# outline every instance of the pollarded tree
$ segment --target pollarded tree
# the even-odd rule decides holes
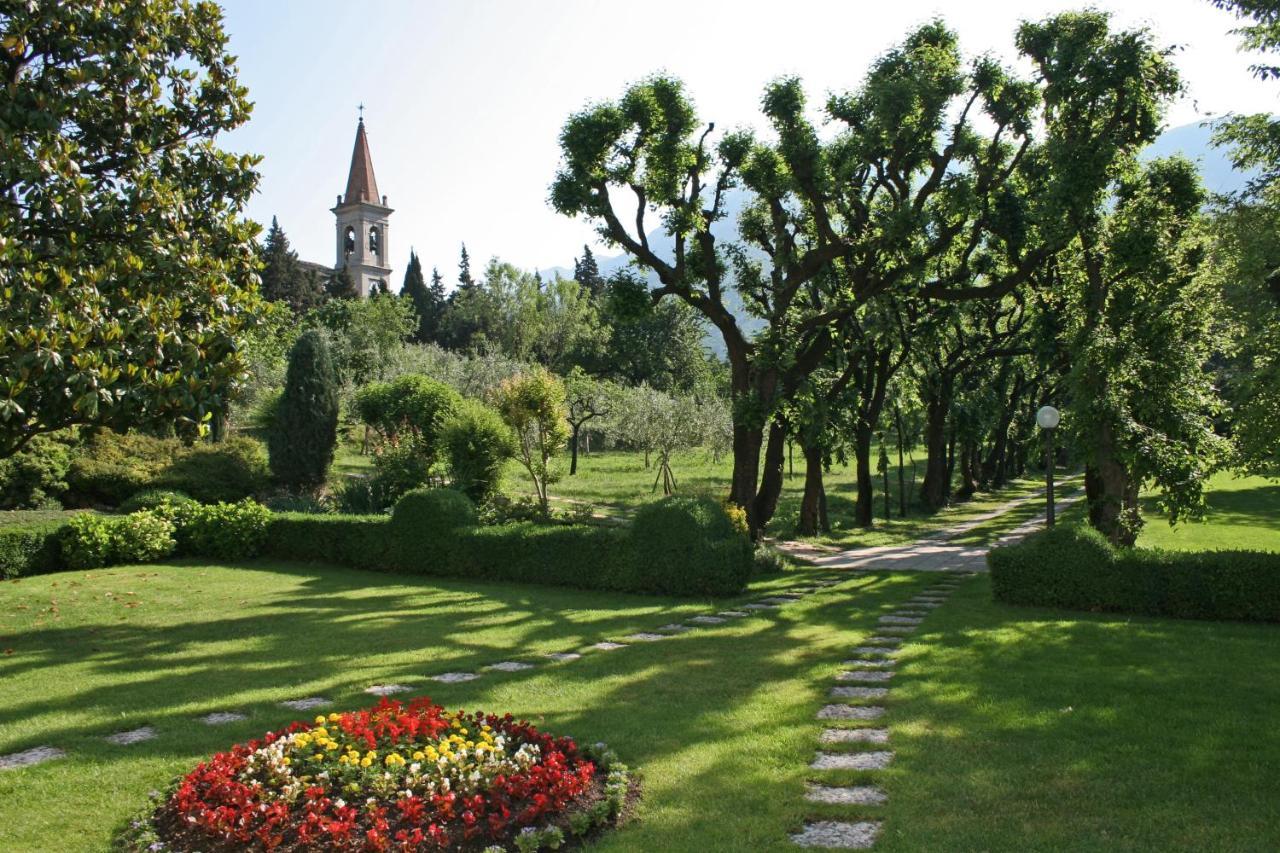
[[[713,140],[714,126],[701,124],[679,81],[659,76],[632,86],[618,102],[598,105],[568,118],[561,135],[563,162],[550,194],[557,211],[594,220],[602,237],[658,277],[652,298],[677,297],[701,313],[722,334],[730,366],[735,428],[731,498],[745,509],[754,534],[770,519],[780,494],[784,428],[773,419],[780,406],[823,361],[837,338],[832,333],[871,298],[896,289],[944,300],[996,299],[1025,283],[1034,270],[1071,238],[1058,224],[1079,196],[1090,202],[1102,192],[1116,157],[1154,133],[1139,106],[1177,83],[1145,33],[1109,34],[1106,16],[1088,12],[1021,27],[1018,47],[1037,67],[1038,77],[1023,81],[985,57],[966,67],[953,34],[938,22],[921,28],[874,64],[861,90],[829,99],[825,113],[842,128],[836,138],[825,142],[808,118],[799,81],[786,79],[769,87],[762,103],[777,140],[767,145],[740,131]],[[728,213],[727,196],[735,186],[745,186],[752,200],[739,223],[743,241],[764,256],[764,260],[718,239]],[[725,299],[736,284],[748,311],[766,322],[760,333],[748,334]],[[1042,92],[1050,92],[1043,143],[1033,137]],[[660,253],[648,233],[655,212],[672,250]],[[1078,131],[1073,119],[1095,109],[1109,116]],[[843,269],[825,285],[814,279],[837,260]],[[618,212],[624,200],[635,214]]]
[[[1194,164],[1175,158],[1133,167],[1117,184],[1114,208],[1100,210],[1097,228],[1083,233],[1066,282],[1073,302],[1067,334],[1073,365],[1066,384],[1070,397],[1068,428],[1086,455],[1086,491],[1090,522],[1116,544],[1133,544],[1140,527],[1138,494],[1149,482],[1160,486],[1159,503],[1173,522],[1202,508],[1205,479],[1225,457],[1225,442],[1214,434],[1212,418],[1221,406],[1205,365],[1218,346],[1220,295],[1212,278],[1199,274],[1207,249],[1199,211],[1205,199]]]
[[[497,411],[516,436],[516,457],[528,474],[544,514],[549,514],[548,486],[560,477],[550,461],[562,452],[569,435],[565,406],[565,392],[563,384],[545,369],[538,367],[503,381],[494,394]]]
[[[192,438],[226,410],[247,369],[237,343],[257,317],[255,227],[241,217],[257,183],[254,157],[230,155],[212,145],[216,136],[246,122],[252,108],[233,61],[217,4],[162,0],[147,4],[6,3],[0,11],[0,83],[4,88],[0,138],[0,357],[0,458],[14,453],[39,434],[77,425],[174,430]]]
[[[314,489],[324,484],[336,444],[339,402],[337,377],[323,332],[311,330],[300,335],[291,352],[285,386],[268,439],[269,460],[273,477],[285,487],[300,489]]]

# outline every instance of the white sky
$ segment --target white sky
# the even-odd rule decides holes
[[[222,140],[229,149],[263,154],[261,187],[248,213],[265,226],[275,214],[303,259],[332,264],[335,244],[331,208],[345,184],[356,123],[356,105],[362,102],[379,189],[395,209],[389,231],[394,289],[398,289],[411,245],[453,285],[460,242],[466,242],[476,268],[494,254],[528,269],[570,264],[585,241],[597,248],[590,226],[556,215],[546,204],[547,189],[558,163],[558,133],[567,115],[593,101],[616,98],[628,83],[660,69],[684,78],[703,120],[714,120],[719,128],[759,123],[758,98],[771,78],[795,73],[804,79],[812,100],[856,86],[873,58],[896,43],[915,25],[939,15],[957,30],[968,55],[991,51],[1012,61],[1016,23],[1079,7],[1061,2],[918,2],[870,3],[845,0],[650,0],[638,4],[613,0],[224,0],[231,47],[256,106],[250,123]],[[1176,59],[1190,91],[1168,116],[1171,127],[1230,112],[1275,112],[1280,86],[1253,80],[1230,32],[1237,21],[1205,0],[1114,0],[1093,5],[1113,11],[1117,25],[1151,27],[1159,44],[1181,46]]]

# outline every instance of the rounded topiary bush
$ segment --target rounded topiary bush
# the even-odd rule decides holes
[[[196,504],[195,500],[185,493],[177,490],[155,489],[148,489],[137,493],[127,499],[117,507],[117,512],[127,514],[143,510],[153,510],[163,506],[178,506]]]
[[[316,717],[312,723],[298,722],[215,755],[184,776],[127,830],[120,846],[126,850],[263,850],[322,851],[532,850],[560,848],[571,836],[585,836],[618,819],[631,791],[627,770],[605,750],[581,750],[570,738],[556,738],[510,716],[446,711],[424,697],[405,704],[387,699],[366,710]]]
[[[446,565],[458,538],[458,530],[477,524],[476,507],[466,495],[451,489],[417,489],[404,494],[394,507],[391,522],[391,532],[397,565],[401,568],[411,570],[433,567],[425,564]]]
[[[712,498],[673,496],[641,507],[636,513],[631,530],[633,569],[637,587],[648,591],[678,595],[698,594],[729,595],[742,591],[753,571],[753,555],[750,541],[720,503]]]

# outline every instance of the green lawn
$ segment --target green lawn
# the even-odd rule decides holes
[[[635,822],[594,845],[604,851],[788,850],[787,834],[810,818],[867,816],[886,820],[882,850],[1273,849],[1280,838],[1280,741],[1271,730],[1280,692],[1280,632],[1274,627],[1085,616],[992,605],[986,579],[973,579],[907,643],[886,718],[898,758],[877,780],[889,791],[890,805],[858,811],[805,803],[805,779],[833,782],[872,777],[808,770],[822,725],[813,718],[849,649],[871,632],[877,617],[932,581],[919,575],[864,575],[778,611],[612,652],[589,651],[576,663],[544,664],[538,658],[725,605],[554,589],[418,579],[263,561],[240,567],[173,564],[38,576],[0,586],[0,754],[42,744],[64,747],[71,757],[26,769],[0,772],[0,851],[99,850],[151,791],[211,752],[302,715],[277,706],[284,699],[323,694],[345,709],[373,702],[362,688],[382,681],[406,684],[452,707],[506,710],[585,741],[607,740],[643,777],[644,796]],[[475,668],[506,659],[539,660],[539,668],[446,686],[425,680],[431,673]],[[158,739],[130,747],[106,745],[103,735],[145,724],[158,729]],[[210,729],[194,718],[217,709],[249,713],[246,722]],[[753,595],[787,585],[807,573],[800,569],[756,585]]]
[[[1208,511],[1202,520],[1183,523],[1171,528],[1156,508],[1154,495],[1143,500],[1143,508],[1147,521],[1139,539],[1138,545],[1186,550],[1241,549],[1280,551],[1280,481],[1258,477],[1239,476],[1231,472],[1221,472],[1212,478],[1209,485]]]

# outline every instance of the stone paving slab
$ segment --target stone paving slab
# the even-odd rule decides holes
[[[727,621],[726,617],[707,615],[698,615],[690,618],[688,621],[699,624],[706,625],[710,625],[721,624]]]
[[[888,625],[882,625],[877,628],[884,633],[905,636],[915,633],[917,629],[916,626]]]
[[[131,745],[153,739],[157,736],[155,729],[149,726],[144,726],[139,728],[131,730],[118,732],[103,738],[109,743],[116,745]]]
[[[917,617],[901,616],[892,614],[888,614],[879,618],[879,623],[883,625],[905,625],[914,626],[922,623],[924,619]]]
[[[893,758],[893,752],[886,750],[840,753],[818,752],[810,766],[812,770],[877,770],[886,768],[891,762]]]
[[[504,672],[513,672],[526,670],[534,668],[534,664],[516,661],[504,661],[484,667],[488,670]]]
[[[681,633],[691,630],[690,626],[679,623],[669,623],[656,629],[657,631],[669,633]]]
[[[854,648],[852,653],[868,656],[872,656],[887,657],[895,654],[900,650],[896,648],[888,646],[859,646]]]
[[[301,711],[308,710],[332,704],[331,700],[323,697],[308,697],[285,701],[278,703],[282,706],[297,711]]]
[[[802,832],[792,834],[790,838],[797,846],[842,849],[868,849],[873,846],[881,830],[881,823],[866,821],[854,822],[818,821],[806,824]]]
[[[237,712],[213,712],[199,718],[199,721],[206,725],[211,726],[222,725],[242,721],[247,719],[247,715]]]
[[[579,653],[569,652],[546,653],[544,657],[558,662],[578,660],[583,656]]]
[[[660,640],[671,639],[670,635],[647,632],[638,632],[624,637],[623,639],[635,641],[651,642]]]
[[[833,787],[815,784],[810,784],[807,789],[805,797],[807,801],[827,804],[846,805],[882,805],[888,801],[887,794],[880,788],[876,786],[865,786]]]
[[[719,611],[716,615],[722,617],[735,618],[748,616],[749,614],[743,611],[734,610]]]
[[[777,604],[772,604],[760,602],[755,602],[742,605],[743,610],[767,610],[780,608],[783,605]]]
[[[594,644],[591,648],[604,651],[619,649],[627,647],[627,644],[619,643],[608,641],[598,643]]]
[[[469,672],[448,672],[429,676],[431,680],[442,683],[457,683],[470,681],[480,677],[479,673]]]
[[[882,699],[888,696],[890,688],[882,687],[852,686],[836,686],[830,689],[829,697],[833,699]]]
[[[828,728],[823,730],[820,737],[820,743],[824,745],[851,743],[888,744],[889,740],[889,730],[882,728]]]
[[[864,644],[870,646],[894,646],[901,645],[903,641],[902,637],[884,636],[877,636],[864,637]]]
[[[870,671],[852,670],[840,672],[837,676],[837,680],[867,683],[878,683],[890,681],[894,675],[894,671]]]
[[[411,691],[410,687],[399,684],[377,684],[366,688],[364,692],[371,695],[383,697]]]
[[[65,757],[66,751],[50,746],[39,746],[22,751],[0,756],[0,770],[18,769]]]
[[[859,706],[844,704],[830,704],[823,707],[817,714],[818,720],[876,720],[884,714],[885,708],[878,706]]]
[[[888,659],[881,660],[871,659],[852,659],[841,663],[842,666],[857,669],[888,669],[895,666],[895,661]]]

